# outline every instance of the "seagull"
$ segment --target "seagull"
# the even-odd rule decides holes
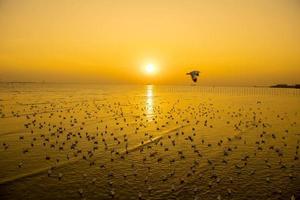
[[[188,73],[186,73],[186,75],[190,75],[193,81],[193,82],[197,82],[197,77],[199,76],[200,72],[200,71],[195,70],[193,71],[192,71]]]

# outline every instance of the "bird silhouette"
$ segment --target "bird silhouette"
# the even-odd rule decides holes
[[[200,71],[195,70],[193,71],[192,71],[188,73],[186,73],[186,75],[190,75],[193,81],[193,82],[197,82],[197,77],[199,76],[200,72]]]

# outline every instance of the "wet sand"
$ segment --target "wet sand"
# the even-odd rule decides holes
[[[296,199],[300,197],[300,167],[299,156],[300,134],[300,91],[293,89],[265,88],[228,88],[189,86],[122,86],[35,84],[0,84],[0,199],[7,199],[208,199]]]

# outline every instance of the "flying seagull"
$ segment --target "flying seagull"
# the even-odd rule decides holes
[[[199,76],[200,72],[201,71],[197,71],[196,70],[192,71],[188,73],[186,73],[186,75],[190,75],[193,81],[193,82],[197,82],[197,77]]]

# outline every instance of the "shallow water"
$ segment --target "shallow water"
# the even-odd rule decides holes
[[[300,193],[300,164],[299,160],[300,130],[300,91],[295,89],[261,88],[230,88],[187,86],[116,86],[49,84],[0,84],[0,199],[169,199],[289,199],[293,196],[299,199]]]

